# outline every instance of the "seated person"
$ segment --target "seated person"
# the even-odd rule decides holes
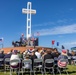
[[[71,65],[72,59],[72,55],[69,51],[68,49],[67,51],[68,59],[69,65]]]
[[[9,58],[9,60],[11,56],[11,52],[8,52],[4,57],[4,62],[6,58]],[[9,65],[10,63],[10,61],[7,61],[6,64]]]
[[[32,61],[32,63],[34,63],[34,59],[37,59],[37,56],[35,54],[35,50],[33,50],[31,55],[30,58]],[[33,70],[33,66],[36,64],[32,64],[32,68]]]
[[[52,54],[51,49],[47,49],[46,51],[48,52],[44,55],[43,60],[44,61],[47,59],[54,59],[53,54],[52,56],[51,52]],[[53,65],[53,63],[49,64],[51,63],[45,65],[48,67],[54,66]]]
[[[72,57],[71,62],[71,64],[75,64],[76,60],[76,55],[75,51],[72,50],[71,53]]]
[[[14,47],[18,47],[20,42],[16,41],[12,41],[12,44]]]
[[[66,50],[62,50],[62,52],[60,56],[59,54],[58,61],[58,65],[62,67],[65,67],[68,63],[68,59],[67,52]],[[67,64],[66,62],[63,62],[59,61],[63,59],[66,60],[67,60]]]
[[[5,55],[3,50],[0,50],[0,59],[4,59],[4,57]],[[0,62],[0,66],[3,66],[4,60],[1,60]]]
[[[13,52],[11,56],[10,61],[13,60],[18,59],[19,61],[19,63],[15,62],[13,62],[9,65],[11,65],[11,67],[15,68],[19,67],[19,64],[21,68],[21,61],[17,53],[17,50],[13,50]]]
[[[16,47],[16,43],[13,41],[12,40],[12,44],[15,48]]]
[[[23,68],[32,69],[32,65],[30,63],[24,62],[24,64]],[[25,59],[23,60],[29,60],[29,55],[26,55]]]

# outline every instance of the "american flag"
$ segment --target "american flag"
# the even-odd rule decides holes
[[[37,32],[37,36],[40,36],[40,34],[41,33]]]
[[[3,38],[0,38],[0,42],[4,41],[3,40]]]
[[[67,62],[63,61],[61,63],[60,59],[58,62],[58,66],[61,67],[66,67],[67,66]]]
[[[34,34],[32,34],[31,40],[34,41],[35,39]]]

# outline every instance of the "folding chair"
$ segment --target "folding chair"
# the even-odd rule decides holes
[[[58,60],[58,58],[56,57],[54,57],[54,69],[55,73],[59,73],[61,75],[60,69],[59,69],[57,64]]]
[[[49,70],[50,74],[51,73],[51,69],[53,74],[54,75],[55,74],[54,71],[54,59],[46,59],[44,62],[44,71],[46,75],[47,75],[47,71],[45,70]]]
[[[43,75],[43,59],[39,58],[38,59],[34,59],[33,67],[34,73],[34,75],[35,75],[35,72],[41,72],[42,74]]]
[[[4,62],[4,66],[5,72],[8,70],[10,70],[10,58],[5,58]]]
[[[76,65],[76,60],[74,60],[74,65]]]
[[[73,56],[68,56],[68,64],[71,65],[72,57]]]
[[[0,70],[1,72],[4,68],[4,58],[0,58]]]
[[[16,71],[17,74],[18,72],[18,75],[20,74],[20,60],[18,59],[13,59],[15,60],[10,60],[10,75],[12,75],[12,72]],[[12,65],[13,63],[17,63],[17,65]],[[14,67],[15,66],[17,67]]]
[[[64,72],[64,70],[67,74],[68,75],[68,73],[66,69],[67,69],[68,61],[68,59],[60,59],[58,62],[58,67],[59,67],[61,72]]]
[[[26,60],[25,58],[22,62],[22,75],[23,75],[24,72],[30,72],[30,75],[31,75],[32,71],[32,60],[30,59]],[[27,71],[28,70],[30,71]]]
[[[75,66],[76,64],[76,56],[72,56],[72,57],[74,64]]]

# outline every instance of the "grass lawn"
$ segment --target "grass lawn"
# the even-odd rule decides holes
[[[70,75],[76,75],[76,65],[68,65],[67,67],[68,69],[67,70],[69,74]],[[0,71],[0,75],[10,75],[10,72],[5,72],[7,73],[1,72]],[[62,73],[62,75],[66,75],[66,73]],[[15,73],[11,74],[14,75],[18,75]],[[42,74],[38,74],[36,75],[40,75]],[[51,75],[53,74],[49,74],[47,75]],[[55,74],[58,75],[60,74]],[[29,75],[28,73],[27,75]],[[26,75],[26,74],[25,73],[25,75]]]

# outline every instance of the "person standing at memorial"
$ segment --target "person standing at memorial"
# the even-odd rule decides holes
[[[21,46],[24,45],[26,45],[26,38],[25,38],[23,33],[22,33],[20,38],[20,42]]]

